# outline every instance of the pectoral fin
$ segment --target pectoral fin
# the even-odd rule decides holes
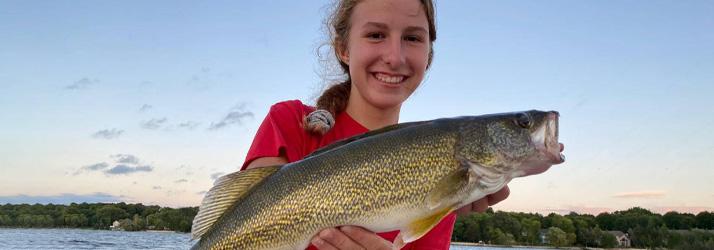
[[[435,209],[446,205],[450,206],[468,196],[467,191],[467,186],[472,182],[478,180],[478,176],[476,174],[468,165],[464,165],[464,166],[453,171],[439,181],[426,197],[427,209]]]
[[[444,208],[429,216],[425,218],[416,221],[412,223],[406,228],[400,231],[399,235],[395,239],[393,243],[393,249],[399,249],[405,245],[420,238],[430,231],[434,227],[445,217],[450,213],[456,209],[456,207],[450,206]]]
[[[254,187],[262,183],[262,181],[276,172],[283,166],[278,164],[278,166],[262,167],[245,170],[223,176],[216,180],[213,187],[207,192],[203,200],[198,213],[194,218],[191,235],[191,241],[200,237],[213,226],[220,216],[224,214],[229,207],[246,194]]]

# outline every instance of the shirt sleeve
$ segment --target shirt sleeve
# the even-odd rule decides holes
[[[246,160],[241,168],[242,171],[255,159],[263,157],[270,157],[283,156],[287,158],[290,163],[299,160],[302,153],[303,137],[304,131],[302,128],[302,119],[303,115],[302,108],[302,103],[298,101],[287,101],[278,103],[272,106],[259,128],[256,134],[249,150],[246,156]]]
[[[412,243],[411,247],[408,249],[415,250],[446,250],[450,249],[451,239],[453,228],[454,223],[457,214],[451,213],[443,219],[431,230],[421,238]]]

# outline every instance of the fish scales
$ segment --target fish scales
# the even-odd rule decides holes
[[[377,135],[358,139],[294,163],[285,165],[234,203],[201,238],[193,249],[295,249],[304,245],[309,238],[325,228],[347,225],[364,226],[372,230],[395,230],[395,227],[409,224],[411,219],[424,217],[424,213],[429,213],[428,196],[442,180],[459,169],[464,169],[464,161],[504,164],[508,161],[498,160],[498,155],[494,156],[489,134],[500,134],[499,127],[489,128],[487,118],[482,123],[466,119],[441,119],[422,124],[400,128]],[[455,198],[464,199],[470,196],[472,191],[479,188],[496,188],[480,182],[469,182],[456,192]],[[518,135],[504,135],[505,140],[518,140]]]
[[[456,168],[458,163],[454,159],[454,147],[457,135],[454,131],[437,126],[425,127],[407,128],[392,140],[385,141],[368,138],[358,144],[349,144],[328,155],[322,155],[305,159],[300,166],[286,166],[285,171],[278,172],[267,180],[265,185],[256,189],[252,196],[241,202],[245,207],[234,210],[228,215],[221,218],[232,219],[224,224],[235,226],[235,230],[225,230],[225,235],[215,235],[214,239],[229,238],[221,242],[231,242],[234,249],[246,249],[250,246],[262,246],[266,249],[279,246],[275,243],[293,241],[299,237],[305,237],[300,232],[317,232],[324,228],[342,225],[357,225],[376,214],[392,214],[384,211],[392,208],[397,204],[402,204],[400,210],[407,211],[422,203],[408,202],[417,199],[422,200],[437,181],[451,170]],[[292,231],[286,231],[283,225],[294,224]],[[226,245],[216,244],[214,249],[226,249]],[[275,190],[284,190],[280,198]],[[358,146],[364,149],[359,151],[351,149]],[[272,178],[282,180],[270,182]],[[398,168],[393,165],[407,166]],[[384,203],[386,199],[393,203]],[[422,157],[411,157],[416,154]]]

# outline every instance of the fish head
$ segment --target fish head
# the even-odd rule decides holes
[[[480,124],[481,132],[473,133],[472,137],[466,144],[471,144],[470,156],[464,157],[473,165],[478,165],[496,173],[509,173],[512,178],[542,173],[554,165],[564,162],[564,157],[560,152],[562,147],[558,141],[558,123],[559,113],[555,111],[542,111],[532,110],[520,112],[490,115],[481,120]]]

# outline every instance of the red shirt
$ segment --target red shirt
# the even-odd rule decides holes
[[[244,170],[255,158],[266,157],[286,156],[289,162],[295,162],[319,148],[328,145],[332,142],[365,132],[370,131],[350,117],[346,112],[342,112],[335,117],[335,125],[329,132],[322,136],[314,136],[303,129],[303,118],[316,109],[303,104],[298,100],[279,102],[273,106],[259,128],[251,146],[241,170]],[[453,227],[456,215],[452,213],[446,217],[429,232],[421,238],[404,246],[402,249],[449,249]],[[400,231],[394,231],[377,234],[383,238],[393,242]],[[311,246],[307,249],[317,249]]]

